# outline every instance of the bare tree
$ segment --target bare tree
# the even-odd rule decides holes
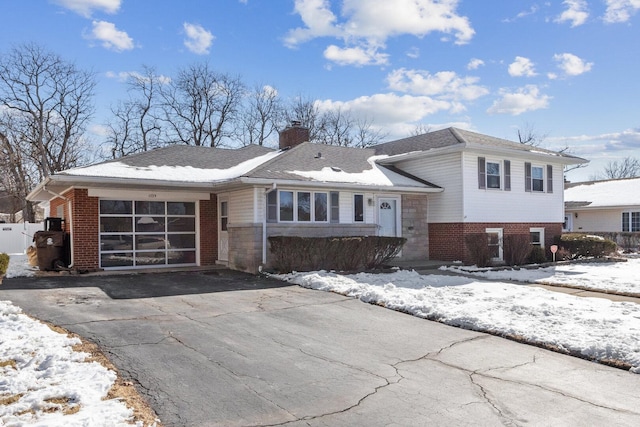
[[[416,125],[414,129],[409,133],[409,136],[416,136],[428,133],[432,131],[432,130],[431,126],[424,124],[421,123]]]
[[[189,66],[179,71],[176,77],[162,89],[164,113],[164,120],[168,126],[169,142],[181,143],[191,145],[217,147],[233,136],[234,125],[239,109],[244,86],[239,78],[214,72],[206,62]]]
[[[128,93],[129,97],[126,101],[121,101],[111,108],[112,116],[106,125],[108,130],[107,141],[111,146],[111,156],[115,158],[141,151],[146,151],[163,145],[161,119],[161,91],[162,85],[168,82],[167,78],[157,74],[153,67],[143,66],[143,73],[131,73],[127,78]]]
[[[522,144],[525,144],[535,146],[540,146],[544,141],[548,135],[547,133],[540,133],[535,129],[535,125],[528,122],[525,122],[522,128],[517,130],[518,141]]]
[[[604,174],[606,179],[614,179],[631,178],[640,176],[640,160],[633,157],[626,157],[620,161],[611,161],[604,167]]]
[[[14,48],[0,59],[0,104],[12,114],[21,116],[16,122],[22,126],[20,143],[31,145],[31,155],[37,163],[40,173],[45,177],[53,173],[76,165],[80,159],[85,128],[93,113],[92,99],[94,94],[95,80],[93,73],[80,70],[73,64],[35,44],[26,44]]]
[[[310,141],[318,141],[321,130],[321,114],[316,101],[308,97],[298,95],[285,109],[285,125],[289,124],[295,121],[300,123],[300,125],[309,129]]]
[[[284,110],[277,90],[271,86],[267,85],[258,85],[251,91],[245,99],[243,111],[238,119],[238,139],[244,146],[252,144],[260,145],[264,145],[273,138],[277,137],[278,129],[282,124],[284,120]]]
[[[354,121],[349,111],[343,111],[339,106],[338,108],[324,112],[320,118],[320,123],[318,135],[318,142],[328,145],[346,146],[350,146],[353,144],[352,133]]]
[[[360,118],[355,120],[354,127],[355,125],[354,134],[354,146],[364,148],[382,143],[389,133],[376,128],[371,120],[365,118],[363,119]]]

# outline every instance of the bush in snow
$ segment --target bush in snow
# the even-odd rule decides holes
[[[477,233],[475,234],[470,234],[465,236],[465,244],[471,263],[479,267],[488,267],[491,263],[491,258],[489,250],[487,233]]]
[[[5,275],[8,268],[9,262],[9,255],[5,253],[0,253],[0,275]]]
[[[397,255],[406,241],[405,238],[377,236],[353,237],[331,237],[321,238],[286,236],[269,236],[270,250],[273,255],[272,266],[282,273],[294,271],[328,270],[349,271],[378,268]]]
[[[527,263],[532,264],[541,264],[547,262],[547,255],[546,257],[545,249],[539,246],[532,246],[527,258]]]
[[[617,244],[611,240],[605,239],[603,237],[591,235],[574,233],[568,233],[556,238],[556,244],[570,252],[573,259],[581,257],[599,257],[611,255],[617,251]]]
[[[530,236],[526,234],[518,234],[514,235],[505,235],[503,239],[504,259],[506,264],[510,266],[521,265],[527,262],[527,258],[532,250],[532,246],[530,242]]]

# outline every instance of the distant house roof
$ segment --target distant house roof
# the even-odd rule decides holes
[[[424,151],[427,155],[429,151],[449,147],[469,148],[517,151],[531,155],[546,156],[551,156],[561,159],[563,163],[571,164],[576,163],[587,163],[585,159],[533,146],[456,128],[448,128],[377,145],[374,147],[377,153],[392,156]]]
[[[565,205],[566,209],[593,208],[622,207],[640,206],[640,178],[630,178],[628,179],[620,179],[571,183],[566,185],[564,193]]]

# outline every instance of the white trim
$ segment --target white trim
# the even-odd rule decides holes
[[[188,192],[182,191],[167,191],[145,190],[108,189],[102,188],[90,188],[88,191],[88,197],[96,197],[104,199],[126,200],[149,201],[149,200],[158,201],[192,202],[200,200],[210,200],[211,193]]]
[[[504,261],[503,244],[503,228],[486,228],[485,231],[486,234],[491,234],[495,233],[498,234],[499,242],[498,253],[498,257],[496,258],[492,258],[492,261]]]
[[[540,247],[545,248],[545,228],[539,227],[532,227],[529,229],[530,233],[532,233],[536,232],[540,233]],[[532,244],[534,243],[532,242],[531,242]]]

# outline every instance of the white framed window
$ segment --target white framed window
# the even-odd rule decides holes
[[[531,245],[540,247],[544,248],[545,246],[544,241],[545,243],[545,229],[543,228],[530,228],[530,241]]]
[[[543,192],[553,193],[553,165],[535,165],[525,161],[525,192],[545,193]]]
[[[354,197],[354,222],[364,222],[364,195],[362,194],[355,194]]]
[[[324,223],[329,222],[329,212],[331,212],[331,220],[339,221],[339,206],[332,203],[338,203],[339,199],[338,192],[331,192],[331,199],[328,192],[297,191],[289,190],[275,190],[268,193],[266,198],[267,222],[307,222]]]
[[[510,166],[511,162],[508,160],[488,159],[484,157],[478,157],[478,189],[490,189],[510,191],[511,189],[511,177]]]
[[[489,253],[492,261],[503,261],[503,228],[487,228],[485,231],[487,235],[488,246],[489,248]]]
[[[622,212],[622,232],[640,232],[640,212]]]

